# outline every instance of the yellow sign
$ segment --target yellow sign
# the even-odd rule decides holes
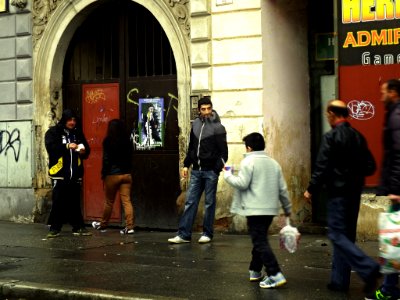
[[[0,0],[0,13],[2,12],[6,12],[7,10],[7,0]]]

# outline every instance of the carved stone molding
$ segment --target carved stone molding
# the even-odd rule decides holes
[[[19,9],[23,9],[27,6],[27,2],[29,1],[25,0],[12,0],[10,4],[13,6],[17,7]]]
[[[179,25],[182,30],[187,38],[191,37],[190,36],[190,22],[189,15],[190,17],[189,8],[190,0],[162,0],[169,6]]]
[[[39,41],[52,14],[62,0],[33,0],[32,10],[33,18],[33,46],[36,47],[38,41]],[[162,0],[167,4],[177,21],[179,25],[185,36],[189,39],[190,35],[190,22],[189,15],[190,17],[189,8],[190,0]],[[13,2],[22,3],[28,0],[13,0]]]
[[[33,45],[35,48],[38,41],[39,41],[52,14],[62,0],[33,0],[32,8],[33,22]]]

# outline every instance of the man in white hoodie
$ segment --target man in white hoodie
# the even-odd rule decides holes
[[[265,142],[262,135],[256,132],[248,135],[243,138],[247,153],[244,154],[244,158],[241,163],[238,175],[233,175],[231,169],[224,168],[224,178],[230,185],[236,188],[231,208],[231,212],[247,217],[248,230],[253,243],[252,258],[249,268],[250,277],[250,281],[261,281],[259,284],[261,288],[272,288],[284,285],[286,280],[282,273],[276,258],[268,242],[268,230],[274,217],[279,214],[279,210],[282,206],[286,216],[290,217],[291,209],[291,202],[288,195],[287,186],[280,165],[273,159],[264,152],[265,146]],[[265,267],[266,276],[261,275],[263,266]]]

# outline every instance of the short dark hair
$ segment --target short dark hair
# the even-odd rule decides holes
[[[390,90],[394,90],[400,97],[400,80],[396,79],[391,79],[386,82],[387,84],[387,89]]]
[[[198,104],[198,110],[200,110],[202,104],[203,105],[211,105],[212,108],[212,104],[211,99],[210,97],[201,97],[203,98],[199,99]]]
[[[327,111],[330,112],[332,112],[335,116],[340,117],[348,118],[349,114],[347,107],[337,106],[331,104],[331,103],[332,102],[328,103]]]
[[[252,148],[253,151],[260,151],[265,149],[265,142],[263,137],[260,133],[254,132],[245,136],[243,139],[244,142],[246,147],[248,147]]]

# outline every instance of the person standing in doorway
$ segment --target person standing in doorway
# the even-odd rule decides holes
[[[90,153],[90,148],[85,137],[75,114],[70,108],[63,111],[61,120],[47,131],[45,135],[45,146],[49,156],[49,169],[48,173],[52,181],[52,206],[48,222],[50,229],[47,238],[59,237],[63,224],[67,222],[71,224],[73,235],[84,236],[91,235],[91,232],[87,231],[84,223],[81,208],[81,188],[83,173],[83,159],[87,159]]]
[[[216,193],[219,174],[228,158],[228,151],[225,127],[221,123],[217,112],[213,109],[211,99],[205,96],[198,101],[199,116],[193,122],[190,134],[190,141],[183,167],[181,171],[182,178],[187,178],[188,174],[188,169],[192,166],[190,181],[186,196],[185,207],[179,223],[178,235],[173,238],[168,239],[168,242],[177,244],[184,243],[188,243],[191,241],[193,224],[196,216],[200,199],[203,192],[205,192],[205,208],[203,224],[203,231],[202,235],[198,241],[200,243],[209,243],[213,237],[213,227],[215,215],[216,201]]]
[[[386,111],[384,124],[383,137],[383,147],[384,153],[382,166],[380,183],[377,194],[381,196],[388,196],[391,201],[390,211],[396,211],[400,210],[400,81],[397,79],[391,79],[381,85],[381,99],[385,106]],[[364,299],[400,299],[400,290],[398,287],[398,273],[384,275],[383,285]]]
[[[375,289],[379,275],[379,264],[367,255],[355,244],[357,223],[361,195],[365,177],[374,173],[376,168],[375,160],[368,148],[367,143],[363,135],[353,128],[347,120],[348,114],[347,104],[339,100],[331,100],[328,104],[326,114],[327,119],[332,129],[324,135],[308,188],[304,195],[307,200],[311,201],[312,196],[318,188],[325,184],[327,188],[328,197],[327,202],[327,214],[328,236],[333,245],[332,267],[330,282],[327,287],[331,290],[344,292],[349,290],[351,269],[357,272],[365,283],[364,292],[368,293]]]
[[[132,145],[124,123],[118,119],[114,119],[109,122],[108,127],[107,134],[103,141],[103,154],[101,175],[104,182],[104,186],[105,198],[103,215],[100,222],[94,221],[91,225],[96,229],[103,231],[106,229],[111,216],[115,199],[118,191],[119,193],[125,216],[125,228],[120,231],[121,234],[134,234],[134,211],[131,199],[131,193],[132,177],[131,172],[132,166],[131,162],[132,158]]]
[[[291,202],[288,194],[286,182],[283,176],[280,165],[275,160],[271,158],[264,152],[265,146],[265,142],[263,136],[259,133],[255,132],[243,137],[246,149],[246,154],[240,165],[240,170],[238,175],[233,175],[231,170],[224,169],[224,177],[227,183],[236,188],[230,212],[247,217],[248,230],[252,240],[253,245],[252,254],[252,259],[249,267],[250,281],[261,281],[259,285],[262,288],[274,288],[286,284],[286,280],[282,273],[277,260],[270,246],[268,239],[268,231],[274,217],[279,214],[279,209],[282,207],[287,217],[289,217],[291,212]],[[263,277],[262,270],[263,266],[267,275]]]

